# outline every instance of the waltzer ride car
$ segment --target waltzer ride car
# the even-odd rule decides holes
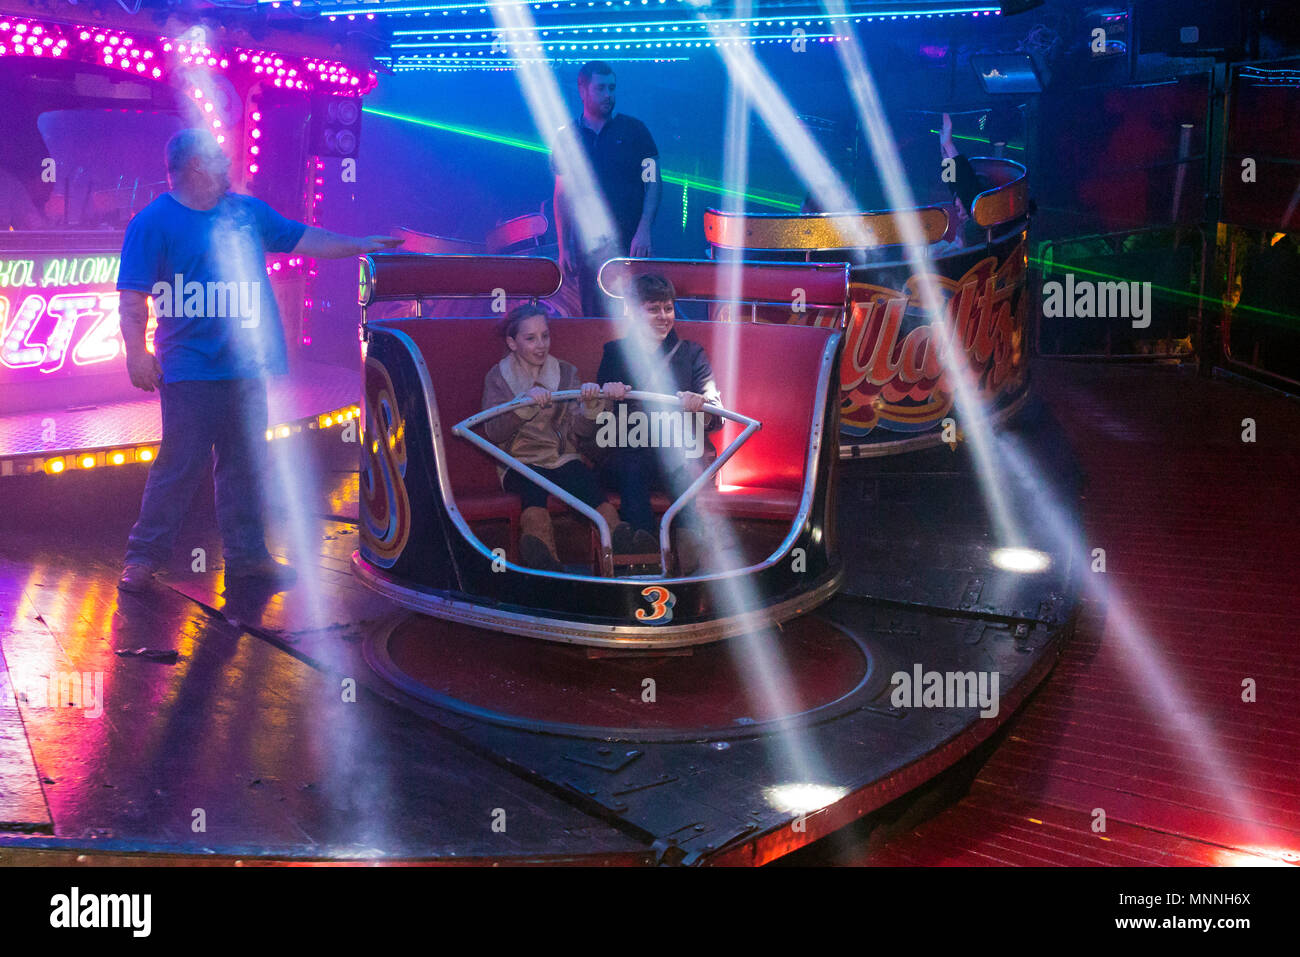
[[[678,335],[701,344],[712,358],[724,405],[704,408],[724,420],[717,456],[674,502],[658,494],[653,502],[660,517],[658,567],[615,567],[609,526],[601,515],[477,433],[484,421],[514,411],[526,398],[481,411],[482,375],[501,357],[502,341],[493,332],[500,315],[426,317],[429,299],[488,299],[503,289],[512,301],[539,301],[557,293],[560,269],[547,259],[378,254],[363,260],[361,291],[365,419],[361,492],[362,545],[353,562],[362,581],[406,607],[444,619],[548,640],[622,648],[671,648],[715,641],[751,628],[754,615],[779,623],[809,610],[832,596],[841,574],[832,521],[837,459],[840,333],[835,329],[738,322],[680,321]],[[547,489],[567,561],[564,572],[546,571],[517,563],[520,500],[501,489],[497,465],[518,470]],[[690,502],[726,519],[743,560],[726,570],[680,575],[675,518]],[[756,301],[789,301],[789,289],[812,290],[815,301],[844,303],[848,297],[845,267],[772,265],[745,271],[742,295]],[[550,322],[553,351],[592,379],[605,343],[625,334],[625,322],[600,318],[553,318]],[[670,274],[683,301],[712,296],[725,271],[716,264],[653,263],[644,267]],[[677,397],[635,391],[628,398],[662,406],[677,405]],[[375,318],[377,306],[406,303],[405,317]],[[576,401],[578,391],[555,392],[554,401]]]

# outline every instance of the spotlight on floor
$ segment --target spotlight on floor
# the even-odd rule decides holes
[[[836,802],[848,794],[848,789],[812,783],[793,783],[764,788],[764,796],[770,806],[784,813],[799,814],[811,813]]]
[[[996,567],[1010,571],[1027,574],[1033,574],[1045,571],[1051,564],[1050,556],[1043,552],[1023,547],[1004,547],[993,550],[990,555],[990,560]]]

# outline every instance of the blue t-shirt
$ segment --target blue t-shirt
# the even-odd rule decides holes
[[[166,192],[140,211],[128,225],[121,255],[117,289],[143,292],[152,296],[157,322],[154,348],[166,382],[250,378],[287,372],[287,357],[281,320],[266,271],[266,252],[291,252],[308,227],[277,214],[265,201],[228,192],[211,211],[189,209]]]

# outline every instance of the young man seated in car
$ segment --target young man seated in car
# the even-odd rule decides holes
[[[615,409],[596,438],[603,450],[606,481],[621,495],[620,516],[634,528],[638,542],[657,552],[659,527],[650,504],[652,491],[664,491],[674,500],[718,454],[706,434],[722,429],[723,418],[702,412],[705,403],[722,404],[708,356],[701,344],[679,337],[675,331],[675,291],[669,279],[654,274],[635,277],[624,294],[629,335],[606,344],[597,375],[597,383],[624,383],[626,388],[608,391],[609,398],[621,399],[629,389],[677,396],[678,404],[628,402],[626,410]],[[684,525],[695,524],[694,536],[684,527],[678,530],[679,571],[686,575],[698,569],[702,550],[699,537],[709,540],[714,568],[736,567],[740,557],[728,546],[733,536],[716,517],[688,506],[683,513]]]

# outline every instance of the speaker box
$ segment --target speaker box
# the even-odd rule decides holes
[[[1198,56],[1235,54],[1244,52],[1246,35],[1246,14],[1242,0],[1201,0],[1197,3],[1180,0],[1143,0],[1136,10],[1139,53],[1162,53],[1173,56]]]
[[[357,97],[335,96],[313,96],[312,101],[310,132],[310,153],[324,157],[356,157],[359,146],[361,111],[361,99]]]

